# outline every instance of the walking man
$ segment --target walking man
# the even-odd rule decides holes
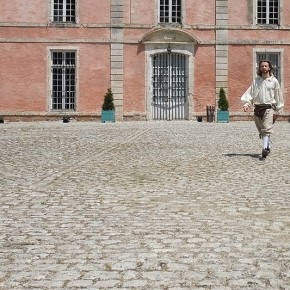
[[[258,77],[254,79],[251,85],[246,92],[242,95],[241,100],[243,104],[243,109],[246,113],[252,105],[254,108],[254,116],[255,124],[259,132],[259,136],[263,143],[262,157],[265,158],[269,155],[270,151],[270,135],[271,137],[274,122],[274,118],[276,114],[281,113],[284,106],[284,102],[282,92],[278,81],[273,75],[273,68],[271,62],[267,60],[260,60],[257,75],[258,73]]]

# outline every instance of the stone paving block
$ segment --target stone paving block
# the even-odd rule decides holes
[[[289,248],[290,232],[289,122],[275,122],[271,154],[265,159],[261,159],[261,144],[253,122],[233,122],[226,124],[185,121],[163,122],[126,122],[110,124],[91,122],[72,122],[65,125],[61,122],[15,123],[6,123],[0,126],[0,185],[0,289],[38,290],[63,289],[100,289],[161,290],[192,289],[239,290],[290,289],[290,252]]]

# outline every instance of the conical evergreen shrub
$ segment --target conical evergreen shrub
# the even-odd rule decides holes
[[[115,110],[114,100],[113,98],[113,94],[110,88],[108,88],[108,90],[104,98],[104,102],[102,106],[102,109],[105,111],[111,110]]]
[[[219,95],[218,106],[219,110],[224,111],[228,111],[229,109],[229,105],[226,95],[225,90],[222,88],[220,88]]]

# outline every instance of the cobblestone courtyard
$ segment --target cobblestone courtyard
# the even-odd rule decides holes
[[[71,122],[67,124],[58,122],[12,123],[0,124],[0,185],[0,289],[6,290],[19,289],[42,290],[59,289],[160,289],[164,290],[195,289],[233,290],[238,289],[290,289],[290,164],[289,160],[290,126],[289,122],[279,122],[275,124],[271,155],[263,160],[261,156],[261,144],[253,122],[233,122],[228,124],[185,121],[171,122],[126,122],[111,124],[92,122]]]

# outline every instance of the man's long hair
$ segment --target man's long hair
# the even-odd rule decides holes
[[[271,61],[267,60],[261,60],[259,63],[257,74],[260,76],[262,76],[262,73],[260,67],[262,62],[265,62],[269,64],[270,71],[269,72],[270,76],[274,75],[273,74],[273,67]]]

